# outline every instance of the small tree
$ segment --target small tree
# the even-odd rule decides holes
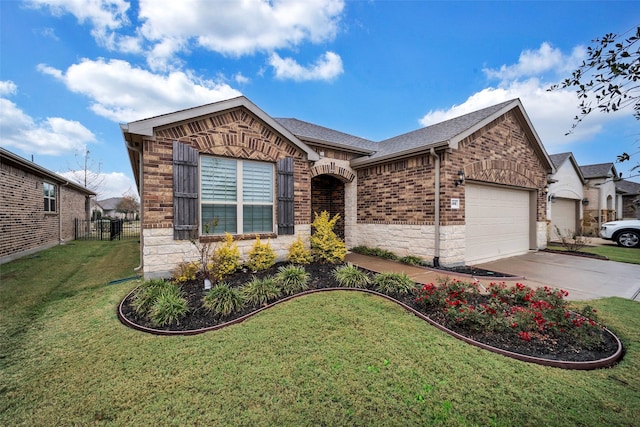
[[[638,45],[640,41],[640,25],[622,34],[609,33],[602,37],[593,40],[593,45],[587,48],[587,59],[572,73],[572,77],[565,79],[562,83],[553,85],[547,90],[551,91],[574,87],[579,102],[580,114],[574,117],[574,122],[569,133],[573,131],[585,117],[591,113],[594,108],[606,113],[614,112],[631,107],[634,111],[633,116],[640,121],[640,49]],[[618,156],[618,162],[628,161],[632,155],[625,152]],[[640,168],[639,163],[630,170]],[[633,34],[627,38],[624,38],[627,33]]]
[[[337,213],[333,218],[329,219],[329,214],[326,210],[319,215],[314,212],[315,218],[311,226],[316,229],[310,238],[311,247],[311,251],[315,259],[323,262],[334,263],[343,262],[347,252],[345,243],[336,235],[333,229],[340,217]]]
[[[125,219],[128,219],[128,215],[132,213],[132,218],[139,210],[140,205],[137,198],[134,194],[130,193],[124,193],[122,198],[116,207],[116,211],[120,212],[125,214]]]

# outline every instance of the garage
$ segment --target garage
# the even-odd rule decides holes
[[[551,200],[551,205],[550,209],[551,213],[551,223],[550,236],[551,240],[559,240],[560,238],[556,232],[556,226],[560,229],[563,234],[571,236],[576,231],[577,217],[577,201],[573,199],[561,198],[556,198]]]
[[[467,183],[465,193],[466,242],[465,255],[465,263],[471,265],[511,256],[519,255],[527,252],[530,248],[531,212],[531,192],[524,190],[494,186],[480,185]]]

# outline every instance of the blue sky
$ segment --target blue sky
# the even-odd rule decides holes
[[[381,140],[519,96],[549,154],[572,151],[580,164],[615,162],[617,154],[640,151],[638,123],[628,110],[609,115],[597,113],[587,118],[572,135],[566,136],[578,111],[576,95],[570,91],[546,92],[546,88],[566,77],[580,64],[591,40],[607,33],[623,33],[640,25],[640,3],[631,1],[575,2],[481,2],[292,0],[200,1],[129,0],[0,0],[0,127],[2,147],[63,175],[83,164],[82,153],[89,149],[92,172],[100,172],[100,198],[116,197],[135,188],[119,124],[238,96],[245,95],[272,117],[293,117],[373,140]],[[615,166],[626,177],[640,155]]]

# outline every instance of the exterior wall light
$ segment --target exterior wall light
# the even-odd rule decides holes
[[[583,206],[588,206],[589,204],[589,199],[587,198],[583,198],[581,202]]]
[[[465,181],[465,177],[464,172],[463,170],[459,170],[457,174],[458,179],[455,180],[455,185],[458,186],[464,183]]]

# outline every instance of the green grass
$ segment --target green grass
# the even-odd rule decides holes
[[[581,252],[591,253],[607,257],[608,258],[613,261],[637,264],[640,264],[640,249],[636,248],[624,248],[613,245],[607,245],[584,247]],[[555,250],[565,250],[561,245],[555,244],[550,244],[547,248]]]
[[[621,337],[627,347],[624,361],[609,370],[569,371],[523,363],[474,348],[445,334],[400,309],[397,305],[372,295],[341,291],[305,296],[279,305],[241,324],[191,337],[157,337],[126,328],[116,320],[116,305],[138,283],[130,281],[107,286],[106,282],[131,275],[131,268],[137,265],[137,247],[131,243],[79,242],[0,267],[0,326],[13,335],[3,341],[0,371],[0,425],[402,425],[635,425],[640,399],[640,304],[628,300],[611,298],[589,302],[598,309],[601,319]]]

